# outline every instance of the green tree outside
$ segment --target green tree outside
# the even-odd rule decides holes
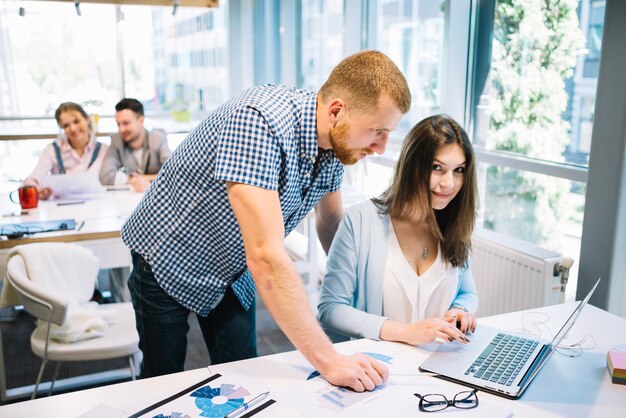
[[[491,72],[491,101],[490,126],[487,138],[487,148],[520,153],[535,158],[552,161],[563,161],[563,152],[570,141],[569,130],[571,125],[561,117],[568,103],[565,80],[573,75],[577,52],[583,47],[584,41],[576,11],[578,0],[499,0],[496,7]],[[503,233],[548,246],[559,238],[556,230],[559,220],[576,210],[568,203],[569,181],[503,167],[492,167],[488,169],[485,219],[486,226]]]

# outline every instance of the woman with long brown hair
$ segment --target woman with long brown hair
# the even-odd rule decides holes
[[[466,133],[453,119],[445,115],[434,115],[419,122],[406,136],[390,187],[379,197],[349,208],[335,236],[330,251],[318,308],[320,321],[329,334],[406,342],[413,345],[429,343],[435,340],[467,342],[466,334],[477,327],[474,315],[478,302],[470,267],[470,240],[476,217],[477,195],[475,160],[472,146]]]

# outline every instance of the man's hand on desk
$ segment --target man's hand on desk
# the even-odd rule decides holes
[[[389,374],[387,366],[364,354],[357,354],[346,356],[336,354],[334,358],[327,364],[326,370],[320,370],[320,372],[325,379],[333,385],[351,388],[358,392],[362,392],[366,390],[372,390],[376,387],[387,381]]]
[[[128,179],[128,184],[132,187],[134,191],[139,192],[145,192],[150,182],[144,175],[130,173]]]

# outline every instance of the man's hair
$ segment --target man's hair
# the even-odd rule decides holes
[[[411,105],[411,94],[406,80],[404,76],[392,60],[381,52],[370,50],[357,53],[345,58],[334,68],[326,81],[319,91],[319,96],[322,102],[325,103],[335,98],[339,98],[345,101],[349,107],[360,111],[376,109],[381,94],[386,93],[405,115],[409,110]]]
[[[416,211],[422,214],[424,222],[432,233],[440,242],[443,259],[456,267],[466,264],[470,249],[471,237],[475,222],[478,199],[475,160],[473,148],[466,132],[448,115],[435,115],[424,119],[414,126],[404,140],[399,158],[396,164],[391,185],[380,197],[372,199],[381,214],[388,213],[392,218],[404,219]],[[433,210],[432,206],[430,182],[436,153],[442,146],[456,143],[464,151],[465,165],[463,184],[459,192],[445,208],[440,210]]]
[[[116,111],[120,111],[128,109],[140,116],[144,115],[144,111],[143,106],[139,101],[133,98],[124,98],[116,104],[115,109]]]

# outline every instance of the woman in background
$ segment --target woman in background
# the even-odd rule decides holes
[[[413,345],[426,344],[435,340],[467,342],[466,334],[475,330],[476,322],[473,314],[477,308],[478,300],[470,268],[470,240],[476,217],[477,195],[474,153],[467,134],[453,119],[445,115],[434,115],[419,122],[405,138],[390,187],[379,197],[354,206],[348,210],[332,242],[318,308],[321,325],[333,336],[358,337],[404,342]]]
[[[49,174],[66,174],[86,172],[92,172],[97,177],[105,155],[107,146],[96,141],[95,133],[88,115],[80,105],[72,102],[64,102],[55,110],[55,118],[62,132],[54,142],[46,146],[34,170],[24,181],[25,185],[37,186],[40,199],[47,199],[53,194],[51,188],[42,186],[42,179]]]

